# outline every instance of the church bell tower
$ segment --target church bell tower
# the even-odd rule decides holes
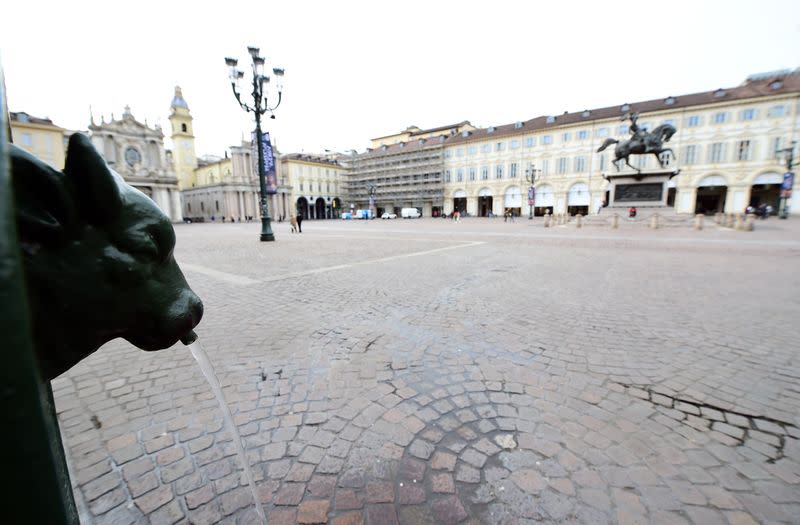
[[[196,184],[195,171],[197,164],[191,115],[187,103],[183,97],[180,86],[176,86],[174,96],[172,100],[169,119],[171,126],[171,137],[173,145],[173,162],[181,190],[191,188]]]

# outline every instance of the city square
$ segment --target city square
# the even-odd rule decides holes
[[[800,221],[800,130],[799,3],[781,0],[749,5],[726,2],[423,2],[365,5],[358,2],[142,2],[112,18],[106,4],[11,1],[0,40],[0,340],[5,351],[0,374],[6,430],[0,434],[5,480],[3,522],[57,525],[520,525],[545,524],[700,525],[800,524]]]
[[[650,229],[645,220],[622,220],[618,230],[601,214],[602,222],[544,227],[544,218],[436,220],[305,221],[302,233],[290,233],[289,224],[273,222],[275,243],[259,243],[259,223],[178,224],[175,255],[190,285],[206,305],[197,340],[210,356],[245,446],[268,523],[386,524],[391,523],[797,523],[800,512],[800,365],[797,354],[800,278],[795,271],[800,229],[795,221],[759,220],[751,233],[707,223],[701,232],[688,223]],[[148,353],[116,339],[53,381],[54,399],[82,523],[257,523],[253,502],[216,400],[186,346]]]

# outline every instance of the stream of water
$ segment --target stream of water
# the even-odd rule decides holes
[[[262,524],[267,525],[267,519],[259,499],[253,474],[245,453],[241,438],[232,416],[230,409],[225,400],[220,384],[213,367],[207,355],[196,340],[187,345],[201,369],[218,401],[223,414],[224,420],[228,430],[232,437],[238,455],[246,476],[251,492],[254,501],[256,512]]]

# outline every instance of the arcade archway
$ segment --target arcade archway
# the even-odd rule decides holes
[[[548,212],[552,215],[555,201],[553,188],[549,185],[545,185],[540,187],[536,187],[534,191],[534,215],[539,216],[545,216]]]
[[[483,217],[487,217],[492,214],[493,206],[493,197],[491,193],[491,190],[487,188],[484,188],[480,190],[478,198],[478,216]]]
[[[308,200],[304,197],[298,198],[296,206],[297,210],[297,215],[302,217],[305,220],[309,218],[309,209]]]
[[[721,176],[717,175],[714,175],[703,178],[698,185],[695,207],[695,213],[710,215],[724,211],[727,192],[727,181]]]
[[[575,183],[570,188],[568,193],[567,204],[568,206],[567,211],[569,215],[575,215],[580,214],[585,216],[589,214],[590,196],[589,189],[587,183]]]
[[[504,197],[504,211],[509,212],[518,217],[521,216],[522,210],[522,198],[521,189],[517,186],[513,186],[506,189]]]
[[[341,199],[337,197],[335,197],[332,201],[332,217],[335,218],[339,218],[341,215]]]
[[[757,209],[760,205],[771,206],[775,212],[780,209],[781,187],[783,180],[782,175],[777,173],[767,173],[757,176],[753,182],[751,189],[749,205]]]
[[[325,198],[320,197],[315,200],[315,219],[326,219],[326,207]]]
[[[467,205],[467,193],[463,190],[456,190],[453,195],[453,212],[458,211],[462,215],[466,215]]]

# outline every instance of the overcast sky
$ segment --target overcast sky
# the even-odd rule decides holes
[[[50,117],[58,125],[72,129],[87,129],[90,104],[98,122],[101,115],[120,117],[126,103],[139,121],[160,122],[169,136],[169,107],[175,85],[180,85],[194,117],[197,154],[220,154],[252,129],[252,116],[239,109],[231,93],[223,58],[235,56],[250,74],[246,45],[259,46],[269,65],[285,67],[285,97],[274,119],[265,122],[282,152],[366,149],[369,139],[402,130],[411,125],[427,128],[468,120],[478,126],[499,125],[533,117],[739,85],[748,74],[800,66],[800,2],[795,1],[563,1],[443,1],[359,2],[341,1],[181,2],[175,1],[103,2],[15,0],[4,4],[0,46],[10,110]]]

